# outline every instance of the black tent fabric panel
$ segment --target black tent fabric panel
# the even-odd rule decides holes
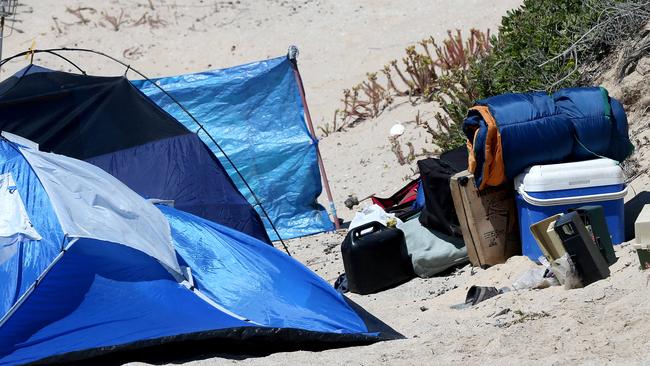
[[[0,130],[13,133],[39,143],[41,150],[53,152],[80,159],[85,159],[144,144],[149,142],[190,133],[185,127],[147,98],[124,77],[98,77],[53,71],[29,74],[22,77],[12,77],[0,84]]]
[[[258,214],[237,189],[223,167],[196,134],[192,133],[160,140],[139,146],[92,158],[86,160],[109,173],[146,198],[154,198],[174,201],[174,207],[240,231],[268,243],[270,240]]]
[[[290,328],[240,327],[220,330],[208,331],[144,340],[118,346],[104,347],[68,353],[40,360],[34,363],[40,365],[122,365],[135,360],[153,364],[177,364],[192,360],[220,357],[222,362],[230,358],[243,359],[250,357],[261,357],[280,352],[310,351],[315,352],[339,348],[370,345],[377,342],[404,339],[400,333],[372,335],[340,333],[326,333]]]

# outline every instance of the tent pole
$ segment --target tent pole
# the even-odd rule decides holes
[[[0,59],[1,59],[3,43],[4,34],[4,30],[5,18],[3,15],[1,18],[0,16]]]
[[[316,147],[317,158],[322,177],[324,187],[328,198],[331,214],[333,218],[336,230],[340,230],[341,228],[331,190],[318,144],[317,142]],[[308,105],[307,105],[303,82],[299,70],[298,70],[296,58],[294,57],[292,61],[295,76],[298,83],[300,95],[303,105],[308,128],[313,140],[318,141],[313,125]]]

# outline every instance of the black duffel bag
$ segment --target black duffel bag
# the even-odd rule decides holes
[[[456,214],[450,188],[450,178],[455,174],[466,169],[467,155],[466,148],[462,147],[442,155],[441,159],[431,158],[418,161],[418,165],[422,182],[420,189],[424,190],[425,205],[422,210],[419,218],[420,222],[424,227],[441,232],[448,235],[462,236],[459,221]]]

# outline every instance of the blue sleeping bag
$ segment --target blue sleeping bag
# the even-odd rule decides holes
[[[469,171],[475,175],[477,185],[480,189],[490,186],[497,186],[511,180],[530,165],[578,161],[604,156],[621,162],[634,151],[629,139],[627,119],[622,106],[618,101],[610,97],[606,89],[597,87],[563,89],[551,95],[542,92],[519,94],[504,94],[478,101],[470,110],[463,124],[463,130],[468,138],[469,162]]]

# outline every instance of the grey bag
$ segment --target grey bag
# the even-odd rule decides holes
[[[417,218],[409,220],[398,227],[404,232],[408,255],[410,255],[416,275],[425,278],[433,276],[453,266],[468,262],[468,258],[467,251],[462,238],[452,236],[424,227]]]

